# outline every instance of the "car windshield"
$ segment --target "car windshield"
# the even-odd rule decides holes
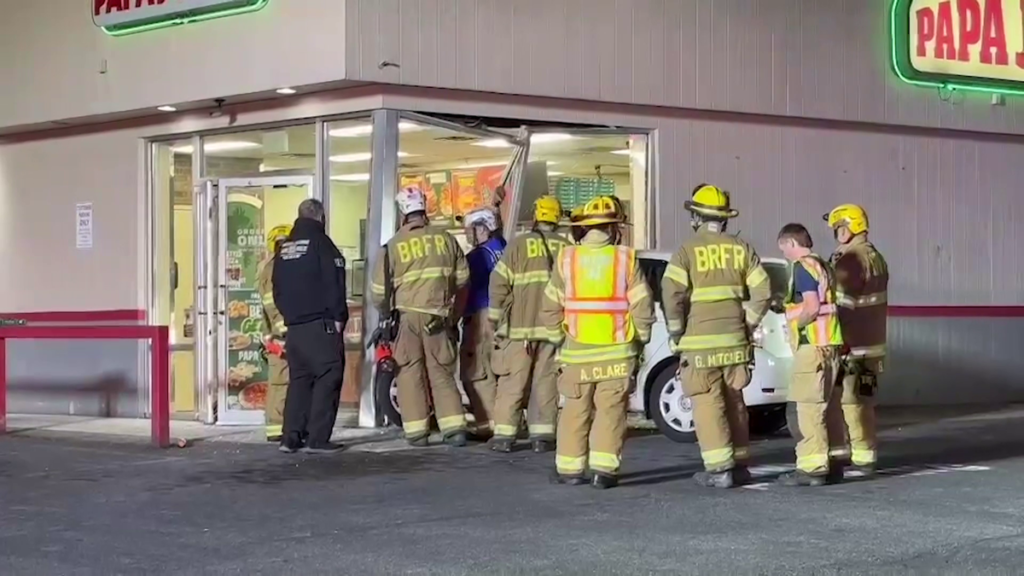
[[[659,259],[640,258],[640,264],[656,303],[661,303],[662,299],[661,288],[661,283],[667,262]],[[786,264],[771,262],[765,262],[763,266],[769,277],[773,299],[783,299],[787,291],[788,277],[788,270]]]

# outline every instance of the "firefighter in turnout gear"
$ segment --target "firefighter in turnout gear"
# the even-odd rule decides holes
[[[813,240],[802,224],[788,224],[781,229],[778,238],[778,246],[791,265],[791,275],[785,303],[788,340],[794,352],[792,378],[788,391],[788,401],[796,412],[797,429],[791,431],[796,440],[796,470],[778,477],[779,484],[793,486],[819,486],[837,479],[829,472],[840,472],[830,467],[830,447],[837,445],[837,439],[831,437],[826,415],[838,381],[840,366],[840,350],[843,340],[835,304],[835,285],[830,265],[812,251]]]
[[[868,217],[862,207],[845,203],[824,216],[839,243],[831,259],[836,279],[838,317],[847,351],[845,356],[840,401],[850,443],[850,456],[854,469],[869,477],[875,473],[877,454],[875,407],[878,377],[884,370],[886,351],[888,268],[883,256],[868,239]]]
[[[265,412],[266,437],[269,442],[280,442],[283,434],[284,411],[289,377],[287,360],[284,353],[284,342],[287,329],[283,318],[274,301],[272,277],[275,259],[280,249],[281,243],[286,240],[291,232],[291,225],[281,225],[270,229],[267,238],[267,258],[258,266],[258,290],[261,296],[263,328],[263,346],[267,360],[269,373]]]
[[[553,449],[558,406],[556,347],[550,343],[539,314],[545,291],[556,259],[568,241],[556,232],[561,215],[561,203],[553,196],[542,196],[534,204],[534,225],[532,231],[518,236],[504,253],[490,278],[490,300],[489,317],[497,337],[493,345],[491,363],[499,380],[494,413],[494,435],[490,448],[499,452],[511,452],[519,429],[522,411],[526,407],[529,434],[534,452],[546,452]]]
[[[560,344],[558,390],[566,399],[557,424],[556,469],[557,482],[574,485],[586,483],[584,476],[589,467],[594,488],[609,488],[616,485],[627,428],[627,404],[640,354],[650,335],[655,318],[650,290],[640,269],[635,249],[620,245],[625,218],[620,204],[610,197],[600,196],[587,203],[579,220],[572,224],[586,230],[578,246],[565,246],[556,260],[541,308],[541,320],[550,343]]]
[[[397,376],[398,400],[407,441],[414,446],[427,446],[430,429],[430,395],[437,424],[447,444],[465,447],[467,423],[455,375],[457,360],[455,299],[457,294],[468,282],[469,272],[464,253],[455,239],[445,231],[431,227],[426,217],[426,196],[417,188],[405,188],[396,197],[404,222],[393,238],[383,247],[373,272],[371,287],[373,303],[380,310],[385,309],[385,283],[389,277],[393,285],[394,308],[400,313],[398,333],[393,352],[398,368]]]
[[[694,475],[696,483],[708,487],[728,488],[748,481],[749,438],[748,415],[742,391],[751,381],[752,335],[769,307],[770,282],[753,247],[734,235],[726,234],[727,222],[739,213],[730,207],[729,193],[711,185],[701,184],[693,190],[691,199],[683,204],[691,214],[691,225],[696,234],[685,242],[666,267],[662,282],[664,309],[673,350],[681,355],[680,372],[683,389],[692,402],[695,426],[705,470]]]

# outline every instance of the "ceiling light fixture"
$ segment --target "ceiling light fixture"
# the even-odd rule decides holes
[[[168,105],[158,106],[157,110],[163,112],[173,112],[177,111],[177,108],[173,106]]]
[[[564,175],[564,172],[554,171],[550,171],[546,174],[548,174],[548,176],[560,176]]]
[[[347,127],[333,129],[329,131],[330,136],[339,138],[367,136],[371,134],[373,130],[372,124],[361,124]],[[424,129],[425,128],[415,123],[404,121],[399,121],[399,132],[410,132]]]
[[[573,139],[575,137],[569,134],[563,133],[538,133],[530,135],[530,140],[531,144],[541,144],[557,142]],[[490,148],[506,148],[514,146],[509,140],[499,138],[497,139],[484,140],[474,143],[472,145]]]
[[[203,145],[203,151],[207,153],[244,150],[256,148],[260,148],[261,144],[255,142],[243,141],[215,141],[213,142],[205,142]],[[194,148],[190,145],[184,145],[170,148],[173,153],[184,154],[191,154]]]
[[[362,182],[370,180],[370,173],[355,173],[353,174],[348,174],[335,176],[331,176],[331,180],[335,181],[356,182]]]
[[[295,89],[288,87],[283,87],[276,90],[276,93],[283,95],[291,95],[296,94],[297,91]]]
[[[329,161],[337,163],[346,163],[366,161],[370,161],[373,155],[369,152],[365,152],[361,153],[355,153],[330,156]],[[399,151],[396,155],[400,158],[405,158],[415,156],[415,155]]]
[[[621,155],[630,155],[631,153],[632,152],[628,149],[624,149],[620,150],[615,150],[611,152],[612,154]]]

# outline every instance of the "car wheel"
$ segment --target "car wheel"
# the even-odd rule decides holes
[[[775,435],[788,425],[786,409],[785,405],[780,404],[778,405],[758,406],[750,409],[750,415],[749,426],[751,434],[768,436]]]
[[[660,431],[671,440],[682,443],[692,443],[696,441],[695,428],[692,409],[692,402],[683,391],[681,381],[676,372],[677,364],[671,364],[660,371],[654,379],[648,399],[648,405],[651,416]]]

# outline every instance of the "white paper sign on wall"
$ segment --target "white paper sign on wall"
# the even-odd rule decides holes
[[[93,7],[92,12],[94,24],[112,35],[126,34],[232,15],[255,11],[265,7],[270,0],[92,0]]]
[[[79,249],[88,249],[93,247],[93,207],[91,202],[76,204],[76,247]]]

